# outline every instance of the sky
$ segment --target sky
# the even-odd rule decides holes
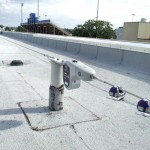
[[[40,20],[47,19],[49,19],[55,24],[62,28],[73,28],[80,24],[84,24],[84,22],[90,19],[96,19],[97,13],[97,6],[98,0],[39,0],[39,11]],[[98,19],[110,22],[112,24],[114,29],[118,28],[123,26],[124,22],[140,21],[142,19],[140,18],[145,18],[149,23],[150,21],[150,17],[149,12],[150,8],[150,4],[149,0],[99,0],[99,4]],[[19,26],[21,21],[21,3],[23,3],[23,22],[26,22],[29,17],[30,12],[31,13],[37,13],[37,2],[38,0],[0,0],[0,24],[7,26]]]

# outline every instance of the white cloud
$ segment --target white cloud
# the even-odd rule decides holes
[[[42,0],[44,1],[40,1],[40,17],[41,19],[45,19],[45,15],[47,15],[46,19],[50,19],[55,23],[62,27],[74,27],[78,24],[83,24],[86,20],[90,19],[94,19],[96,17],[97,7],[97,2],[98,0],[54,0]],[[148,21],[150,20],[149,13],[150,4],[148,0],[136,1],[138,0],[99,0],[99,15],[99,19],[111,22],[114,26],[114,28],[121,26],[123,26],[123,22],[128,22],[132,21],[132,16],[133,12],[135,14],[134,21],[139,21],[142,17],[146,18]],[[37,0],[4,0],[0,0],[0,16],[1,24],[8,24],[14,26],[15,24],[15,26],[19,25],[20,21],[20,15],[21,3],[22,1],[24,2],[23,11],[23,16],[24,20],[29,17],[29,13],[33,12],[37,13]]]
[[[7,0],[0,0],[0,7],[1,11],[2,9],[6,10],[4,9],[9,9],[9,7],[7,5]]]

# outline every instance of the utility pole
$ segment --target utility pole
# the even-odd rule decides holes
[[[97,11],[96,24],[96,37],[97,39],[98,27],[98,18],[99,6],[99,0],[98,0],[97,7]]]
[[[134,19],[135,14],[133,12],[132,17],[132,21],[133,23]]]
[[[47,15],[45,13],[45,21],[47,19]]]
[[[37,24],[37,34],[39,31],[38,23],[39,21],[39,0],[37,0],[37,15],[38,19]]]
[[[23,22],[23,10],[22,12],[23,7],[23,3],[21,3],[21,25]]]
[[[38,0],[37,5],[37,15],[39,19],[39,0]]]

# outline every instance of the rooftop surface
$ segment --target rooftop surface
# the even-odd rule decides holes
[[[4,37],[0,35],[0,150],[48,150],[52,149],[61,150],[71,150],[69,149],[85,150],[142,150],[140,149],[149,150],[149,146],[150,132],[149,127],[150,121],[150,117],[145,117],[137,113],[136,105],[140,98],[127,94],[124,101],[115,101],[109,97],[108,93],[110,86],[96,80],[89,82],[82,82],[81,87],[75,90],[69,90],[65,89],[64,97],[64,110],[57,112],[51,112],[48,108],[49,91],[51,70],[51,65],[48,59],[38,53],[41,53],[66,60],[76,59],[81,61],[91,67],[96,71],[98,78],[116,85],[121,85],[125,89],[138,96],[143,97],[149,97],[150,79],[148,75],[138,74],[131,70],[125,70],[121,68],[115,68],[115,66],[109,66],[96,63],[92,60],[84,59],[75,55],[60,51],[56,51],[52,49],[50,51],[12,39]],[[11,61],[18,59],[24,62],[24,66],[11,66],[9,65]]]

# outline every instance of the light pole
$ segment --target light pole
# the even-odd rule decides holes
[[[132,14],[132,22],[133,22],[135,14]]]
[[[46,21],[47,16],[45,13],[45,19]]]
[[[39,0],[37,0],[37,15],[38,19],[37,24],[37,34],[39,31],[38,23],[39,21]]]
[[[22,11],[23,7],[23,3],[21,3],[21,25],[23,22],[23,12]]]
[[[39,19],[39,0],[37,2],[37,15]]]
[[[98,26],[97,21],[98,23],[98,18],[99,6],[99,0],[98,0],[97,5],[97,11],[96,24],[96,38],[97,38]]]

